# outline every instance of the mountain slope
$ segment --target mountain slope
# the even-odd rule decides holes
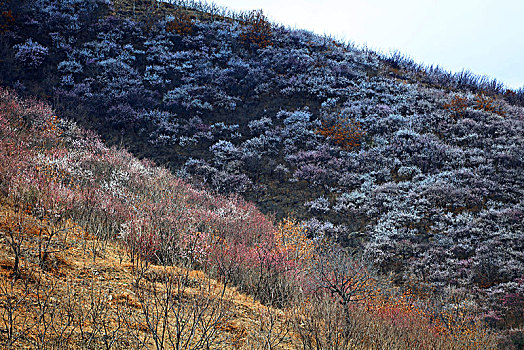
[[[458,304],[452,310],[421,294],[397,290],[385,281],[371,275],[364,266],[328,240],[308,240],[302,226],[289,219],[276,225],[251,205],[235,197],[225,198],[194,189],[165,170],[134,158],[124,151],[106,148],[97,137],[58,117],[43,103],[18,98],[11,91],[0,89],[0,313],[1,327],[0,340],[5,348],[82,349],[140,348],[220,349],[297,349],[330,348],[367,349],[377,344],[387,348],[409,349],[416,345],[425,349],[494,348],[496,339],[468,307]]]
[[[469,294],[493,326],[521,328],[524,263],[523,252],[524,191],[523,187],[524,129],[523,91],[505,91],[499,83],[483,80],[466,73],[451,75],[436,69],[420,67],[398,55],[388,58],[309,33],[268,24],[259,12],[233,18],[196,15],[193,9],[168,6],[146,1],[35,1],[5,2],[13,14],[14,22],[5,17],[1,44],[4,58],[0,65],[3,83],[27,94],[49,98],[57,112],[99,132],[108,144],[123,145],[139,158],[145,156],[167,166],[190,181],[222,193],[238,193],[255,202],[265,213],[275,213],[278,219],[290,215],[305,221],[310,237],[328,236],[364,255],[382,274],[393,273],[395,282],[441,293],[445,298],[462,293]],[[135,12],[121,10],[134,4]]]

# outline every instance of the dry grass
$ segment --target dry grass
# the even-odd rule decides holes
[[[0,340],[3,348],[64,349],[269,349],[495,349],[492,337],[488,333],[462,334],[458,337],[451,337],[431,331],[420,317],[411,313],[396,319],[378,317],[364,307],[355,306],[352,310],[350,320],[335,299],[323,297],[317,299],[297,296],[294,304],[285,310],[269,307],[254,300],[252,296],[244,294],[211,278],[205,272],[173,266],[160,266],[137,260],[132,263],[126,249],[117,242],[103,241],[88,234],[80,227],[71,222],[63,223],[53,231],[50,223],[40,221],[4,203],[0,208]],[[22,231],[20,273],[13,272],[13,254],[7,241],[6,230],[14,227]],[[42,266],[39,248],[41,240],[49,240],[47,262]],[[59,232],[50,239],[44,232]]]
[[[0,330],[0,343],[7,348],[39,348],[43,349],[74,348],[96,349],[101,348],[156,348],[155,341],[143,311],[154,306],[154,296],[150,291],[155,288],[161,296],[167,280],[171,278],[179,302],[185,305],[207,306],[220,304],[220,311],[214,309],[207,314],[202,310],[181,310],[178,316],[185,316],[191,323],[197,312],[204,313],[203,321],[221,315],[212,326],[216,333],[209,348],[239,349],[256,347],[260,342],[260,330],[268,315],[281,315],[282,311],[268,308],[257,302],[251,297],[224,286],[201,271],[189,271],[181,268],[151,265],[141,262],[132,264],[123,247],[115,242],[98,242],[98,250],[91,249],[97,239],[70,222],[67,231],[54,238],[53,247],[57,248],[50,256],[50,268],[42,269],[35,255],[38,249],[39,222],[34,218],[4,206],[0,210]],[[14,225],[16,221],[21,221],[27,236],[22,245],[21,275],[15,279],[13,273],[13,258],[5,239],[5,227]],[[275,328],[281,327],[279,317],[274,317]],[[176,323],[171,312],[169,323],[174,327]],[[193,348],[194,343],[180,348]],[[279,346],[283,349],[292,348],[288,346]],[[259,311],[267,310],[267,315]],[[191,315],[183,314],[192,311]]]

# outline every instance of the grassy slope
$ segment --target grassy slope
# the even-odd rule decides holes
[[[275,327],[281,327],[283,312],[263,305],[233,288],[225,287],[201,271],[155,265],[132,264],[123,246],[119,242],[103,241],[87,233],[80,227],[72,223],[67,223],[68,229],[53,238],[53,252],[48,258],[43,270],[36,259],[29,258],[23,260],[21,267],[22,278],[13,281],[13,258],[4,235],[0,238],[0,288],[3,303],[9,302],[4,298],[8,293],[15,304],[12,314],[17,333],[13,335],[13,344],[15,348],[30,346],[46,346],[42,340],[48,340],[48,348],[103,348],[108,343],[114,342],[114,348],[133,348],[137,347],[154,348],[155,343],[143,313],[148,306],[146,298],[139,299],[136,295],[142,295],[136,287],[139,279],[144,278],[162,290],[162,276],[182,276],[188,280],[184,289],[178,296],[188,306],[197,303],[214,303],[221,297],[224,310],[222,319],[214,318],[210,315],[204,315],[203,320],[215,320],[214,348],[226,348],[235,347],[248,349],[250,344],[261,344],[262,330],[269,315],[274,316],[276,321]],[[0,228],[4,234],[9,228],[19,226],[24,232],[24,251],[37,252],[41,231],[41,222],[32,216],[20,213],[9,206],[0,207]],[[6,332],[2,332],[1,339],[4,344],[8,342]],[[192,342],[200,340],[197,334]],[[7,310],[3,310],[4,321]],[[170,322],[174,324],[175,320],[171,317]],[[289,344],[280,348],[290,348]],[[292,341],[288,336],[286,343]]]

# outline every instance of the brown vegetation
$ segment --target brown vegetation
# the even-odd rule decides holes
[[[173,19],[166,24],[166,29],[167,31],[176,33],[180,35],[186,35],[191,33],[193,29],[193,21],[187,12],[182,11],[181,9],[178,9],[173,12]]]
[[[501,116],[505,116],[505,113],[497,105],[495,97],[490,96],[480,93],[474,97],[473,101],[465,97],[457,95],[452,98],[449,103],[444,104],[443,107],[451,112],[451,116],[454,118],[464,117],[466,113],[468,107],[472,107],[474,109],[480,110],[497,114]]]
[[[0,298],[0,342],[7,348],[61,349],[65,348],[95,349],[126,348],[186,349],[227,348],[233,344],[259,344],[259,329],[266,330],[266,341],[274,344],[275,331],[282,328],[280,318],[275,316],[279,311],[261,304],[210,278],[203,272],[179,268],[153,265],[143,260],[136,260],[133,265],[124,248],[116,242],[99,242],[100,249],[95,252],[90,248],[97,239],[72,223],[65,229],[55,229],[52,245],[55,253],[47,258],[47,268],[43,269],[38,255],[40,235],[39,220],[16,209],[4,206],[0,210],[1,231]],[[19,267],[15,270],[15,254],[7,248],[12,245],[8,231],[19,233],[18,247]],[[93,254],[98,256],[95,262]]]
[[[317,133],[325,137],[330,137],[334,143],[344,149],[349,150],[360,146],[361,140],[364,135],[360,122],[346,118],[340,118],[330,122],[323,121],[321,128],[317,130]]]
[[[0,33],[3,33],[7,31],[14,25],[15,21],[14,15],[13,14],[11,10],[5,10],[7,11],[2,11],[0,18]]]
[[[256,10],[249,13],[244,23],[245,28],[241,35],[241,38],[245,44],[249,45],[253,45],[258,48],[263,48],[271,45],[272,28],[271,24],[261,10]]]

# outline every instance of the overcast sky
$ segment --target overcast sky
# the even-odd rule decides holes
[[[486,75],[501,81],[511,88],[519,88],[524,86],[524,0],[340,0],[213,0],[214,3],[236,10],[246,10],[261,9],[272,21],[299,29],[307,29],[319,34],[330,34],[344,41],[350,41],[360,46],[365,44],[370,48],[385,52],[397,50],[422,63],[438,65],[448,70],[459,71],[465,68],[476,74]]]

